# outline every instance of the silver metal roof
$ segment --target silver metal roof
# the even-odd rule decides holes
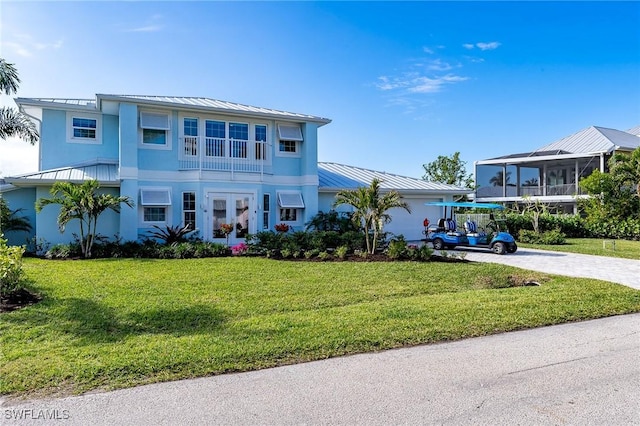
[[[115,186],[119,185],[118,166],[114,163],[97,163],[93,164],[67,167],[30,173],[17,176],[5,177],[6,182],[17,186],[30,185],[47,185],[59,181],[68,181],[76,183],[80,183],[89,180],[98,180],[101,185],[106,186]]]
[[[467,194],[469,190],[452,185],[430,182],[420,179],[346,165],[328,162],[318,162],[319,190],[325,190],[354,189],[360,187],[369,185],[374,178],[380,179],[380,188],[387,190],[433,192],[457,194]]]
[[[631,134],[633,135],[640,136],[640,125],[637,126],[627,130],[626,132]]]
[[[630,133],[618,130],[593,126],[587,128],[540,148],[535,151],[548,151],[559,150],[566,151],[570,153],[608,153],[620,149],[627,149],[632,150],[640,147],[640,138]]]
[[[161,106],[184,107],[212,110],[220,112],[250,114],[266,116],[284,119],[317,122],[323,124],[327,124],[332,121],[326,118],[310,115],[252,106],[201,97],[154,96],[138,95],[121,95],[99,94],[97,96],[98,101],[103,100],[127,101],[132,100],[139,102]]]

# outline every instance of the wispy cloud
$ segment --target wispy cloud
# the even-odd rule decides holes
[[[477,47],[479,49],[483,51],[490,50],[494,50],[498,48],[501,44],[502,43],[497,42],[493,41],[495,42],[484,43],[486,42],[479,42],[474,44],[470,43],[466,43],[462,45],[465,49],[471,50]]]
[[[130,27],[123,30],[123,32],[157,32],[163,30],[164,26],[161,22],[164,16],[156,14],[149,17],[143,25]]]
[[[17,34],[13,40],[5,41],[2,42],[2,46],[12,51],[16,54],[23,57],[32,57],[35,53],[39,51],[60,49],[64,44],[62,39],[52,42],[44,43],[33,39],[30,35],[24,34]]]
[[[410,72],[395,77],[383,76],[379,77],[376,86],[383,91],[399,91],[405,94],[421,94],[436,93],[441,91],[445,85],[452,84],[464,81],[469,78],[452,74],[448,74],[441,76],[430,76],[424,75],[414,72]]]

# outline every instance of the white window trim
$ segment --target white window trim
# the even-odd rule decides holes
[[[185,213],[194,213],[196,225],[197,223],[197,196],[196,191],[183,191],[181,194],[181,199],[182,221],[182,225],[186,225],[185,217]],[[185,210],[184,205],[184,194],[193,194],[194,196],[194,201],[195,205],[193,210]],[[196,229],[195,227],[194,225],[194,229]]]
[[[160,187],[154,186],[152,187],[140,187],[139,189],[140,203],[138,204],[139,222],[140,226],[148,227],[154,225],[166,225],[172,223],[172,216],[173,210],[171,187]],[[165,208],[165,221],[144,221],[144,207],[161,207]],[[165,192],[169,200],[152,201],[143,199],[143,193],[148,191],[149,192]]]
[[[147,205],[143,206],[141,205],[139,210],[140,214],[140,223],[147,226],[150,225],[165,225],[171,223],[170,214],[171,210],[170,206],[151,205]],[[165,209],[165,221],[145,221],[144,214],[144,208],[161,208]]]
[[[267,230],[270,229],[271,217],[271,193],[263,193],[263,204],[262,209],[263,213],[262,220],[262,224],[263,230]],[[265,217],[267,218],[266,223],[267,227],[264,227],[264,221]],[[268,199],[266,204],[264,201],[265,201],[265,197]]]
[[[66,115],[67,128],[66,133],[67,138],[66,143],[90,144],[102,144],[102,118],[101,114],[68,111]],[[96,135],[95,139],[87,138],[78,138],[73,136],[73,118],[80,118],[96,120]]]
[[[301,158],[301,143],[303,140],[302,132],[299,125],[283,124],[277,124],[276,128],[277,136],[277,140],[275,148],[275,155],[278,157]],[[295,142],[295,152],[280,151],[280,141],[291,141]]]
[[[284,208],[279,206],[278,209],[278,220],[279,224],[280,222],[289,224],[294,225],[299,224],[301,223],[302,209],[292,208]],[[287,220],[281,219],[281,215],[282,211],[286,209],[295,210],[296,214],[296,219],[294,220]]]
[[[143,149],[158,150],[172,150],[172,136],[171,125],[172,117],[171,113],[167,111],[149,110],[142,110],[139,112],[138,129],[139,139],[138,146]],[[166,144],[162,145],[152,144],[145,144],[143,134],[144,129],[161,130],[165,130],[166,134]],[[150,126],[142,127],[142,114],[159,115],[167,116],[167,127],[166,129]]]

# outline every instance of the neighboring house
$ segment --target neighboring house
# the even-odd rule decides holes
[[[553,206],[557,212],[577,213],[577,198],[583,196],[577,184],[581,178],[587,177],[595,170],[608,171],[607,161],[615,152],[631,152],[640,146],[640,126],[625,131],[592,126],[531,152],[508,155],[474,162],[477,190],[474,198],[479,202],[522,202],[525,195]]]
[[[111,238],[117,235],[125,241],[138,240],[156,225],[161,227],[188,224],[197,229],[202,239],[221,242],[226,241],[220,227],[225,223],[235,225],[229,240],[232,244],[244,239],[247,234],[274,228],[275,224],[284,222],[300,230],[320,209],[330,209],[329,185],[321,194],[324,205],[319,206],[318,128],[330,123],[329,119],[202,98],[114,95],[97,94],[95,100],[16,98],[19,108],[38,123],[41,136],[39,146],[39,171],[6,178],[0,190],[12,210],[21,208],[33,225],[33,232],[28,237],[53,244],[71,241],[78,232],[77,224],[70,222],[64,234],[60,233],[57,226],[58,206],[47,206],[36,216],[33,205],[37,199],[50,196],[49,190],[55,181],[81,182],[97,178],[103,191],[117,195],[129,196],[135,203],[134,209],[124,205],[120,214],[108,211],[100,218],[98,234]],[[443,188],[442,196],[437,196],[437,187],[430,193],[427,187],[405,186],[398,181],[398,190],[405,191],[407,196],[425,194],[443,200],[460,189]],[[26,236],[8,235],[12,244],[23,244]],[[421,217],[406,227],[420,230]],[[349,180],[349,185],[334,189],[351,188],[357,180]],[[399,216],[394,221],[397,225],[406,219]],[[357,181],[368,186],[370,180]]]
[[[443,216],[441,207],[428,206],[424,203],[438,201],[453,201],[454,196],[468,195],[469,190],[452,185],[430,182],[424,180],[340,164],[328,162],[320,162],[318,166],[319,188],[319,210],[326,212],[332,209],[336,193],[340,190],[345,189],[350,190],[369,185],[374,178],[380,179],[380,187],[383,192],[394,190],[400,193],[409,206],[412,213],[400,208],[391,209],[388,213],[392,216],[392,221],[385,226],[384,230],[395,235],[402,235],[409,241],[419,240],[423,238],[423,221],[426,217],[433,223]],[[342,205],[335,210],[342,211],[353,211],[349,206]]]

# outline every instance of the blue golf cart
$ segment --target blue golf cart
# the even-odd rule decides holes
[[[431,202],[424,205],[444,207],[444,216],[434,224],[430,223],[427,217],[424,222],[425,228],[423,232],[426,242],[431,242],[435,250],[451,249],[457,246],[485,248],[492,250],[495,254],[516,253],[517,245],[513,236],[507,232],[503,220],[495,219],[493,213],[489,213],[489,221],[482,227],[471,218],[470,213],[461,226],[456,219],[454,213],[457,209],[464,208],[482,209],[492,211],[505,209],[502,205],[486,203],[464,202]]]

